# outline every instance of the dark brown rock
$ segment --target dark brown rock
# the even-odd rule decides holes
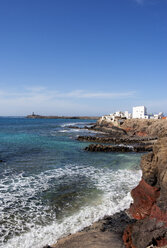
[[[113,137],[109,135],[105,136],[104,135],[102,136],[79,136],[78,135],[77,140],[81,141],[90,142],[102,143],[123,144],[130,144],[149,145],[153,145],[156,141],[157,139],[154,137],[133,137],[125,136],[117,137]]]
[[[164,223],[157,222],[155,218],[154,219],[146,218],[147,219],[137,221],[136,223],[129,226],[126,229],[123,236],[124,243],[125,243],[127,248],[145,248],[151,245],[155,245],[156,247],[160,247],[166,244],[165,240],[167,231],[167,228],[162,224]]]
[[[95,152],[147,152],[152,150],[152,146],[143,146],[145,145],[139,146],[134,146],[118,145],[109,145],[95,144],[91,144],[85,148],[86,151]]]

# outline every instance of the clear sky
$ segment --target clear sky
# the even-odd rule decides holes
[[[26,115],[34,112],[38,114],[55,115],[99,115],[111,113],[118,110],[131,110],[133,106],[145,105],[149,112],[167,112],[167,0],[0,0],[0,115]]]

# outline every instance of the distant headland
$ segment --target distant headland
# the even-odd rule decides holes
[[[47,116],[39,115],[32,113],[31,115],[27,115],[26,118],[33,119],[80,119],[87,120],[85,119],[93,120],[97,120],[101,117],[95,116]]]

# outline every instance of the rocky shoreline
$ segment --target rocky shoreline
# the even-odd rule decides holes
[[[142,179],[138,186],[131,192],[134,201],[128,212],[132,219],[137,220],[132,224],[128,225],[125,229],[123,237],[124,244],[126,248],[135,248],[158,247],[167,247],[167,120],[150,120],[152,121],[144,120],[127,120],[121,127],[117,127],[117,129],[110,124],[112,123],[106,124],[107,123],[99,124],[99,122],[92,129],[102,131],[107,130],[105,136],[96,137],[86,136],[79,136],[77,140],[89,142],[97,142],[97,144],[91,144],[85,148],[86,151],[99,152],[99,151],[108,152],[127,152],[134,151],[134,147],[139,149],[134,152],[148,152],[142,157],[141,164],[142,174]],[[109,143],[109,145],[99,144],[100,143]],[[113,144],[123,144],[122,146],[114,145]],[[123,132],[119,130],[123,128]],[[121,132],[125,134],[121,136]]]
[[[143,173],[141,182],[139,184],[131,193],[134,200],[134,203],[130,206],[129,213],[133,218],[137,220],[135,224],[129,225],[125,230],[123,238],[127,248],[135,247],[142,248],[152,244],[158,247],[162,247],[167,245],[167,137],[163,137],[165,138],[160,138],[154,146],[153,152],[147,154],[142,158],[141,163],[141,168]]]
[[[157,138],[158,137],[130,137],[126,136],[118,138],[114,137],[111,137],[107,135],[106,136],[102,135],[104,136],[78,136],[77,139],[78,141],[91,142],[104,143],[121,144],[134,144],[139,143],[143,144],[152,143],[156,142]]]
[[[104,123],[99,125],[99,121],[98,120],[96,124],[91,126],[92,127],[83,127],[89,130],[101,132],[94,136],[93,135],[85,136],[78,136],[77,139],[78,141],[87,142],[92,142],[97,144],[89,144],[91,145],[85,147],[86,152],[87,151],[98,152],[149,152],[153,150],[153,146],[157,140],[159,134],[154,132],[154,135],[149,134],[145,135],[145,133],[143,136],[143,127],[141,126],[136,132],[132,134],[132,129],[130,129],[130,134],[127,129],[125,130],[122,126],[120,127],[116,127],[111,124],[111,123],[106,126]],[[145,129],[146,133],[147,129]],[[77,128],[76,125],[75,128]],[[148,127],[150,126],[149,124]],[[108,145],[103,145],[106,144]]]
[[[132,121],[125,123],[124,126],[115,128],[110,124],[99,125],[98,123],[89,129],[93,130],[105,132],[105,135],[97,136],[78,136],[77,141],[94,142],[84,149],[87,151],[120,152],[148,152],[141,158],[142,179],[138,186],[132,190],[131,194],[134,201],[126,212],[115,213],[115,215],[106,217],[81,231],[59,240],[56,244],[48,247],[57,248],[104,248],[140,248],[167,247],[167,121],[161,120],[155,121],[141,120],[132,120]],[[105,143],[108,145],[100,144],[100,143]],[[121,146],[117,144],[122,144]]]
[[[85,151],[96,152],[149,152],[153,150],[153,148],[152,144],[144,145],[126,146],[128,145],[108,145],[96,144],[92,144],[90,145],[86,147],[85,146]]]
[[[122,237],[124,230],[128,224],[132,224],[136,221],[128,217],[128,216],[125,211],[120,211],[122,212],[117,213],[112,216],[106,216],[102,219],[88,227],[87,227],[81,231],[61,239],[55,244],[51,246],[46,246],[43,248],[86,248],[84,247],[93,248],[103,248],[101,247],[110,248],[123,248],[125,247],[123,242]]]

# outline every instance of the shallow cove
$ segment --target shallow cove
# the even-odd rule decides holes
[[[73,233],[91,224],[106,215],[110,215],[129,206],[131,199],[129,192],[139,182],[141,175],[139,168],[139,163],[141,154],[101,153],[86,153],[83,148],[90,143],[76,141],[77,135],[96,135],[85,129],[71,129],[67,126],[73,125],[83,127],[91,122],[90,120],[68,120],[12,118],[0,118],[0,157],[4,162],[0,164],[0,247],[7,248],[28,248],[32,247],[39,248],[47,244],[53,244],[61,237],[70,233]]]

